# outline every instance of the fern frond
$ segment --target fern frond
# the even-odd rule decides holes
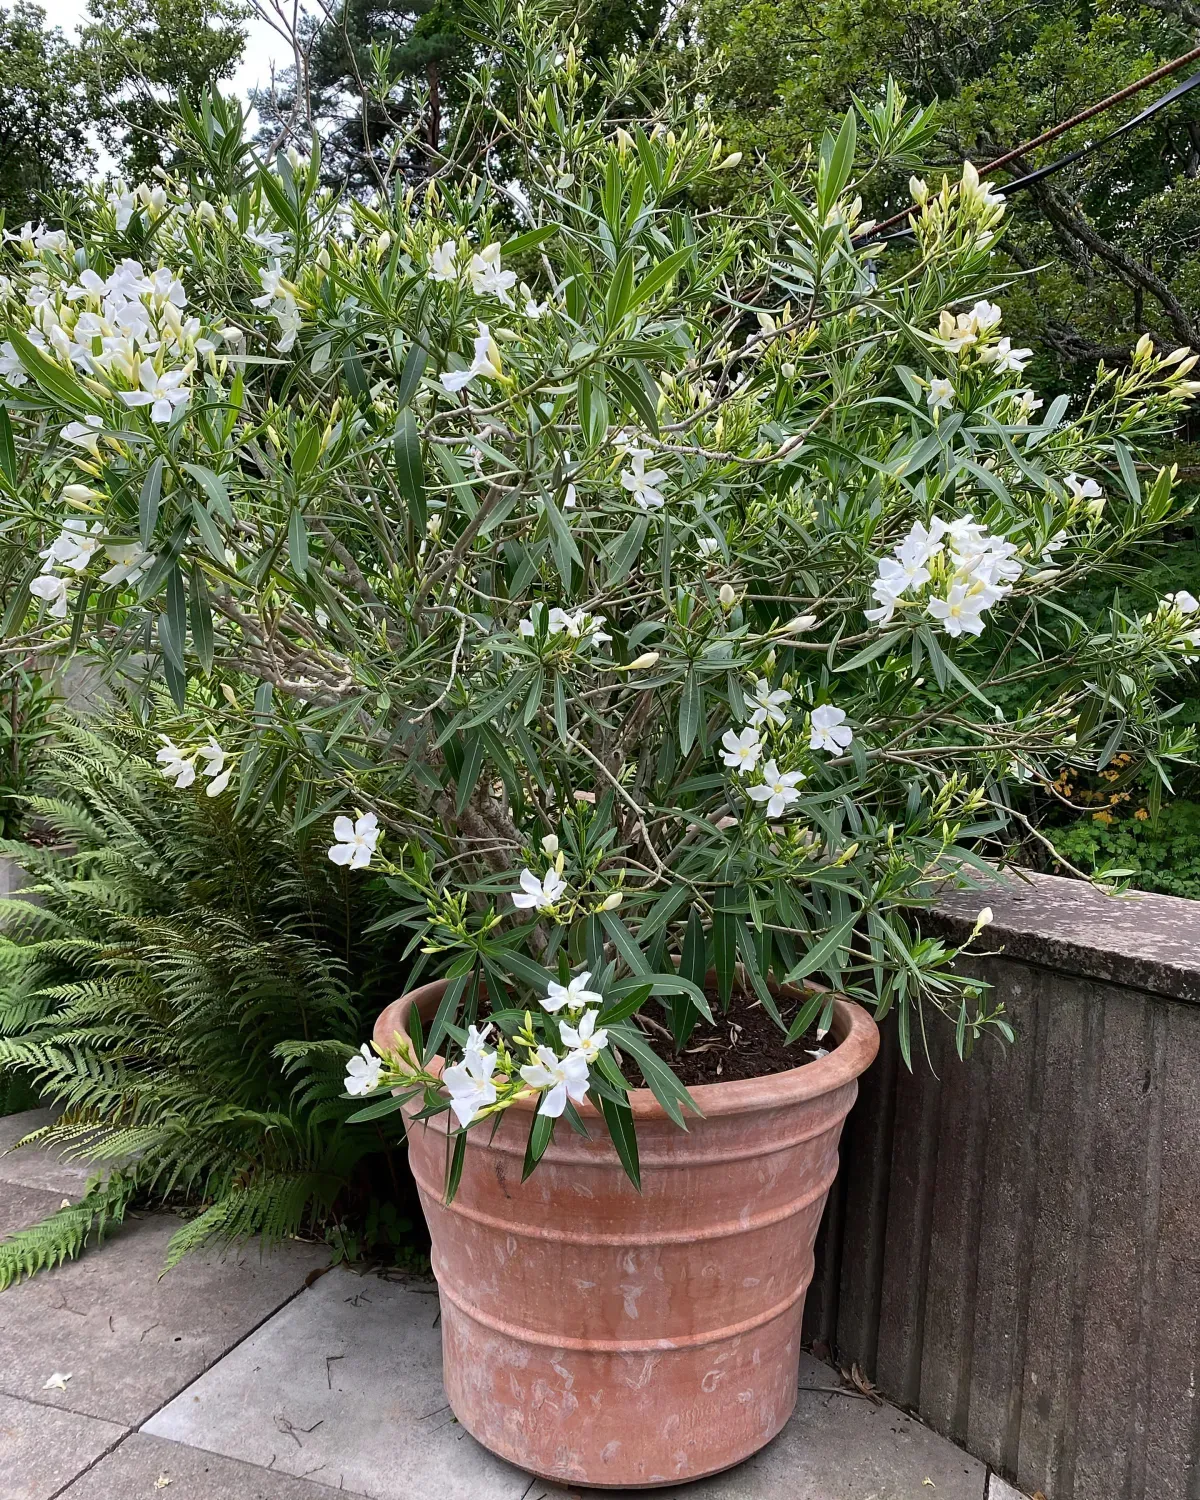
[[[80,1201],[61,1208],[40,1223],[17,1232],[0,1243],[0,1292],[40,1270],[54,1267],[79,1256],[90,1241],[99,1244],[123,1219],[136,1186],[134,1178],[115,1173],[105,1181],[91,1181]]]

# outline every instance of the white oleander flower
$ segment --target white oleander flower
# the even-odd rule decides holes
[[[551,910],[565,891],[566,883],[560,873],[552,867],[541,880],[530,869],[524,868],[519,876],[520,889],[512,894],[513,905],[519,909],[535,909],[543,913]]]
[[[428,263],[428,277],[435,282],[446,283],[456,280],[458,275],[457,259],[458,249],[457,243],[451,239],[436,244],[430,253]]]
[[[65,618],[68,605],[67,585],[65,579],[50,573],[42,573],[37,576],[30,585],[30,593],[49,605],[49,613],[52,618],[61,619]]]
[[[953,384],[950,380],[943,377],[932,377],[929,382],[929,389],[926,399],[928,406],[933,413],[939,410],[950,410],[954,407],[955,393]]]
[[[539,304],[527,284],[523,282],[520,285],[520,292],[523,299],[523,311],[525,316],[532,321],[538,321],[544,316],[550,306],[547,300]]]
[[[72,421],[63,427],[60,434],[63,440],[86,449],[94,458],[99,459],[99,438],[103,420],[97,416],[90,416],[81,421]]]
[[[51,545],[37,554],[46,562],[45,572],[54,567],[66,568],[79,574],[86,568],[95,554],[102,546],[103,524],[98,521],[89,526],[82,518],[70,517],[63,524],[63,530]]]
[[[138,581],[154,562],[154,554],[142,548],[139,543],[106,543],[103,548],[113,564],[101,574],[99,580],[102,584],[111,585],[132,584]]]
[[[826,704],[814,708],[810,717],[810,736],[809,747],[813,750],[825,750],[835,755],[849,746],[853,740],[853,732],[845,722],[847,716],[843,710],[832,705]]]
[[[150,359],[143,359],[138,368],[139,390],[118,392],[120,399],[130,408],[150,406],[152,419],[157,425],[169,422],[176,407],[188,400],[190,392],[186,384],[190,371],[186,368],[159,372]]]
[[[493,295],[506,305],[512,307],[511,289],[517,284],[516,272],[501,269],[501,246],[494,242],[472,257],[468,271],[472,289],[476,296]]]
[[[194,756],[189,756],[182,750],[166,735],[159,735],[164,745],[156,754],[156,761],[161,769],[161,774],[167,779],[173,781],[177,790],[191,786],[195,780],[196,772]]]
[[[605,1028],[595,1029],[600,1014],[598,1010],[588,1010],[580,1017],[577,1027],[564,1020],[559,1022],[559,1028],[562,1044],[573,1052],[580,1053],[590,1066],[607,1044],[608,1034]]]
[[[541,1002],[542,1008],[552,1014],[564,1008],[573,1011],[581,1010],[590,1005],[603,1006],[603,994],[587,988],[592,978],[591,971],[585,970],[570,979],[566,986],[554,981],[548,981],[548,994]]]
[[[502,372],[502,362],[500,352],[486,323],[480,322],[478,326],[478,334],[474,341],[472,363],[463,371],[446,370],[441,377],[441,383],[446,390],[453,393],[462,389],[478,376],[487,379],[498,379]]]
[[[335,819],[333,830],[336,842],[328,850],[328,858],[337,865],[356,870],[368,866],[375,851],[379,836],[378,819],[374,812],[368,812],[354,821],[344,814]]]
[[[751,725],[738,732],[732,729],[726,731],[722,738],[722,748],[720,752],[725,765],[743,775],[753,770],[761,756],[762,748],[758,731]]]
[[[346,1093],[357,1098],[371,1093],[378,1086],[382,1070],[382,1060],[370,1050],[368,1044],[364,1043],[359,1053],[354,1055],[347,1063],[344,1084]]]
[[[1171,604],[1182,613],[1190,614],[1200,610],[1200,602],[1189,592],[1185,590],[1165,595],[1166,601]]]
[[[753,801],[766,803],[766,813],[769,818],[780,818],[785,812],[787,807],[799,799],[798,785],[807,778],[798,771],[782,773],[778,770],[775,759],[766,762],[762,768],[763,783],[747,788],[747,794]]]
[[[759,677],[756,682],[753,695],[743,694],[746,707],[752,710],[749,721],[751,726],[757,727],[769,722],[780,725],[785,724],[787,716],[783,709],[792,699],[791,693],[782,689],[771,689],[768,680]]]
[[[966,584],[958,583],[952,586],[945,598],[935,596],[928,601],[927,613],[942,623],[943,629],[948,636],[956,639],[964,634],[979,636],[983,630],[982,610],[986,607],[987,601],[984,593],[971,591]]]
[[[634,449],[631,453],[631,466],[620,473],[620,483],[643,510],[664,507],[664,497],[659,487],[669,478],[665,470],[656,468],[646,472],[645,467],[646,452]]]
[[[205,792],[208,797],[217,797],[227,788],[232,772],[232,766],[225,768],[227,754],[212,736],[207,744],[196,753],[206,762],[202,774],[211,781]]]
[[[533,1088],[545,1092],[538,1113],[553,1118],[560,1118],[565,1108],[568,1096],[576,1103],[584,1102],[588,1090],[589,1072],[587,1060],[579,1051],[559,1060],[548,1047],[541,1046],[536,1050],[537,1062],[520,1068],[521,1078]]]
[[[461,1127],[466,1128],[477,1118],[480,1112],[496,1101],[497,1091],[493,1078],[497,1055],[495,1051],[485,1051],[482,1044],[484,1036],[472,1025],[463,1060],[443,1070],[442,1080],[451,1098],[451,1108]]]
[[[1013,349],[1010,338],[1004,337],[995,344],[980,349],[978,358],[983,363],[993,365],[997,373],[1021,373],[1033,355],[1032,349],[1028,348]]]

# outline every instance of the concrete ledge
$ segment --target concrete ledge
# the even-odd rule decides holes
[[[994,922],[977,946],[1003,950],[1003,956],[1078,977],[1113,983],[1172,999],[1200,1005],[1200,902],[1148,893],[1106,895],[1083,881],[1027,872],[1007,872],[991,884],[942,892],[933,913],[922,917],[958,941],[968,935],[982,907],[991,906]]]

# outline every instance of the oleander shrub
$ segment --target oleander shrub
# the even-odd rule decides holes
[[[1097,771],[1126,752],[1162,781],[1195,740],[1171,718],[1175,677],[1198,648],[1200,603],[1178,586],[1137,612],[1109,593],[1082,610],[1071,601],[1184,513],[1171,470],[1144,465],[1196,392],[1191,351],[1157,349],[1148,336],[1080,396],[1042,400],[1023,374],[1032,354],[1005,335],[996,264],[1006,205],[969,164],[954,181],[914,182],[907,241],[880,241],[862,217],[861,184],[909,159],[932,125],[895,90],[834,122],[801,179],[742,178],[703,110],[704,89],[674,85],[654,57],[587,63],[559,7],[502,0],[473,14],[475,69],[455,136],[418,193],[396,176],[363,201],[342,201],[294,148],[257,161],[236,112],[215,99],[186,116],[175,175],[121,192],[94,191],[61,223],[10,235],[0,288],[0,537],[49,636],[152,669],[180,710],[156,759],[177,790],[323,841],[349,890],[385,875],[387,918],[414,951],[414,968],[449,978],[445,1003],[414,1056],[359,1055],[346,1074],[364,1123],[386,1118],[403,1083],[459,1122],[450,1186],[469,1127],[536,1093],[526,1167],[589,1098],[637,1181],[627,1059],[681,1124],[693,1104],[670,1059],[739,980],[794,1040],[831,1014],[827,989],[783,1021],[771,986],[817,981],[896,1017],[902,1051],[941,1015],[964,1053],[980,1036],[1011,1036],[1001,1004],[954,973],[955,952],[922,931],[919,912],[941,880],[973,875],[1026,824],[1025,795],[1067,761]],[[347,1037],[342,992],[305,971],[316,1026],[300,1067],[316,1068],[318,1036]],[[482,985],[513,1002],[478,1030]],[[427,1063],[447,1047],[450,1101]]]

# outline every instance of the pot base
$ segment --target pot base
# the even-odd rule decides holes
[[[602,1350],[593,1340],[584,1349],[531,1341],[515,1329],[489,1326],[442,1292],[442,1326],[446,1399],[463,1427],[485,1447],[520,1468],[552,1483],[599,1489],[655,1488],[690,1482],[735,1467],[770,1442],[786,1424],[796,1405],[803,1291],[786,1308],[753,1328],[672,1349],[666,1340],[653,1347]],[[670,1469],[653,1469],[651,1457],[669,1460]]]

